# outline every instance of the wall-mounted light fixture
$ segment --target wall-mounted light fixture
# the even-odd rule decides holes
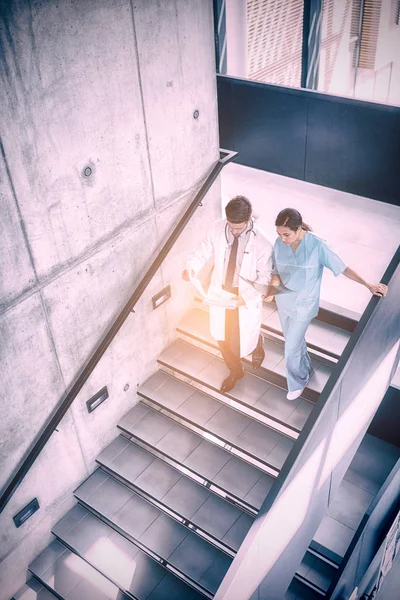
[[[37,498],[35,498],[13,517],[14,524],[18,528],[26,522],[40,507]]]
[[[152,298],[153,309],[157,308],[163,303],[171,297],[171,290],[170,285],[168,285],[162,290]]]
[[[86,402],[88,412],[90,413],[92,412],[109,397],[108,391],[106,386],[105,386],[91,398]]]

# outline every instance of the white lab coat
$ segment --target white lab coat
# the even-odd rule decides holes
[[[199,248],[189,255],[187,263],[187,270],[193,270],[196,275],[208,261],[213,258],[214,264],[210,285],[210,291],[220,291],[224,282],[224,261],[229,258],[230,248],[226,236],[226,220],[216,222],[212,227],[210,234],[204,239]],[[262,320],[262,302],[261,293],[257,291],[243,279],[239,278],[239,295],[243,297],[245,304],[239,308],[240,346],[240,356],[244,357],[253,352],[258,342]],[[271,278],[273,246],[263,233],[254,226],[253,231],[247,234],[249,238],[243,258],[240,273],[241,277],[262,284],[269,284]],[[225,340],[225,309],[217,306],[210,306],[210,333],[217,340]]]

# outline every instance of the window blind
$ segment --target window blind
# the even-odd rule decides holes
[[[296,87],[300,87],[301,83],[302,40],[303,18],[303,0],[247,0],[248,56],[248,71],[250,79],[281,85]]]
[[[364,4],[362,14],[361,33],[359,45],[358,67],[368,69],[375,70],[376,55],[379,31],[380,16],[381,12],[382,0],[364,0]]]

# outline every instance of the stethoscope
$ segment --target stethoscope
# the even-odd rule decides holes
[[[226,222],[225,229],[225,235],[227,246],[229,249],[232,247],[232,243],[229,242],[228,237],[228,231],[229,227],[227,223]],[[255,237],[256,235],[256,231],[254,231],[254,224],[253,220],[251,220],[250,225],[251,228],[246,232],[246,235],[250,233],[253,233]],[[243,252],[246,254],[249,252],[247,251]]]

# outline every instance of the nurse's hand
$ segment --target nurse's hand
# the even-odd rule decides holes
[[[190,280],[190,277],[194,277],[195,274],[193,270],[189,270],[185,269],[182,273],[182,279],[187,282],[191,281]]]
[[[245,302],[243,298],[241,297],[243,296],[239,296],[237,300],[236,307],[238,308],[245,305]]]
[[[270,296],[262,296],[262,300],[266,302],[270,302],[269,303],[273,301],[274,297],[272,295]]]
[[[386,296],[388,289],[388,287],[384,284],[379,283],[377,284],[370,284],[367,286],[371,294],[378,296]]]

